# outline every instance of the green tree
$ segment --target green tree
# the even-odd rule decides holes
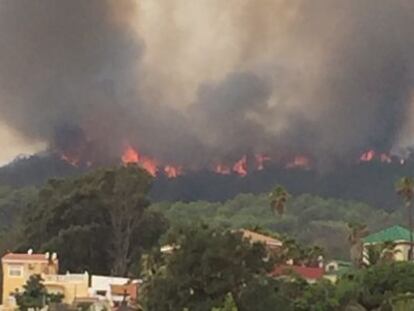
[[[147,195],[151,185],[152,178],[143,170],[134,165],[112,169],[100,169],[80,177],[61,180],[52,180],[40,191],[37,199],[28,211],[24,223],[23,248],[31,247],[44,251],[56,251],[59,255],[62,270],[110,274],[123,276],[138,266],[139,258],[143,251],[152,247],[157,242],[160,235],[165,231],[167,223],[160,214],[147,210],[149,203]]]
[[[64,296],[61,294],[48,294],[46,289],[44,285],[42,284],[43,280],[40,275],[32,275],[23,287],[23,293],[17,292],[14,294],[17,304],[20,310],[24,310],[33,309],[38,310],[50,303],[61,303]]]
[[[398,195],[400,195],[405,203],[405,205],[408,215],[407,220],[408,218],[408,225],[410,232],[410,247],[408,255],[409,260],[413,260],[413,230],[412,207],[411,205],[414,194],[414,179],[410,177],[402,177],[397,183],[395,188]]]
[[[287,202],[290,196],[290,195],[285,188],[279,185],[275,187],[275,189],[269,194],[270,202],[270,206],[272,210],[275,214],[283,215],[285,211],[286,205]]]
[[[212,311],[238,311],[237,305],[236,304],[231,294],[228,294],[225,298],[225,300],[222,307],[217,308],[213,308]]]
[[[405,262],[396,262],[390,264],[376,265],[366,269],[362,269],[344,276],[337,282],[336,296],[341,305],[345,306],[351,303],[356,303],[362,306],[367,310],[392,310],[390,308],[393,298],[398,297],[403,294],[414,293],[414,264]]]
[[[273,265],[268,259],[264,245],[256,243],[252,244],[247,240],[243,239],[241,233],[226,230],[219,228],[212,228],[206,225],[200,226],[184,227],[172,233],[167,240],[168,244],[177,246],[174,252],[164,257],[164,261],[156,265],[158,269],[146,283],[144,290],[144,303],[148,311],[155,310],[173,311],[186,309],[197,311],[209,311],[215,307],[220,307],[226,297],[230,292],[237,302],[242,291],[260,275],[266,275]],[[238,310],[244,311],[243,306],[237,303]]]
[[[310,285],[305,287],[303,292],[294,302],[294,311],[316,311],[333,310],[337,310],[340,305],[338,301],[335,296],[335,292],[336,288],[330,281],[326,280],[322,280]]]

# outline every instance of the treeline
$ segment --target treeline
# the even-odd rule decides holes
[[[268,193],[258,194],[240,194],[230,200],[215,203],[204,201],[186,202],[162,202],[154,203],[148,207],[148,210],[162,214],[173,226],[185,223],[204,222],[214,226],[222,226],[232,228],[260,228],[276,234],[290,236],[305,244],[316,244],[322,246],[329,257],[337,259],[349,259],[349,249],[347,238],[349,232],[348,223],[365,223],[371,232],[396,224],[405,224],[405,212],[402,208],[391,211],[382,210],[364,203],[354,201],[326,198],[308,194],[294,196],[288,200],[286,210],[283,216],[275,216],[269,206]],[[14,189],[3,186],[0,190],[0,250],[15,247],[14,237],[18,234],[15,229],[22,225],[19,221],[20,215],[29,215],[35,205],[40,204],[37,197],[39,190],[33,187]],[[59,183],[67,184],[76,179],[72,178],[50,181],[41,191],[43,194],[48,191],[62,192],[55,195],[62,198],[66,195],[60,188]],[[85,204],[84,197],[78,204]],[[85,211],[92,208],[88,203]],[[78,177],[79,181],[86,177]],[[58,224],[64,228],[65,224]],[[51,215],[47,213],[46,218]],[[7,230],[7,235],[3,233]],[[10,228],[14,229],[10,232]]]
[[[174,225],[202,222],[215,226],[222,226],[232,228],[260,228],[279,235],[292,237],[304,244],[316,244],[324,248],[329,257],[337,259],[349,259],[349,246],[348,242],[349,224],[356,223],[363,223],[367,225],[369,230],[373,232],[388,226],[396,224],[404,224],[404,209],[400,209],[392,212],[388,212],[363,203],[329,198],[324,198],[308,194],[296,196],[289,199],[283,215],[279,216],[274,214],[270,208],[268,194],[255,195],[251,194],[239,194],[233,199],[220,203],[214,203],[203,201],[185,203],[181,202],[163,202],[153,204],[149,209],[162,213]]]

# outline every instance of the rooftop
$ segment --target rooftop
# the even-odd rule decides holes
[[[23,253],[8,253],[2,257],[2,261],[13,261],[13,262],[17,261],[22,262],[26,261],[33,262],[31,261],[43,262],[47,263],[50,259],[50,255],[49,254],[45,254]]]
[[[252,231],[246,229],[242,229],[241,231],[243,235],[243,237],[249,239],[253,242],[260,242],[270,246],[282,246],[282,242],[279,240],[269,236]]]
[[[397,241],[405,241],[409,242],[410,240],[410,231],[407,229],[398,225],[397,225],[390,227],[369,235],[363,239],[363,242],[373,244],[378,243],[382,243],[390,241],[394,242]]]

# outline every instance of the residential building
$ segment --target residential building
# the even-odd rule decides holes
[[[363,239],[364,253],[365,255],[367,252],[367,248],[370,245],[378,245],[383,244],[387,242],[392,242],[394,245],[394,260],[399,261],[404,261],[408,260],[408,254],[410,246],[410,231],[402,226],[395,225],[369,235]]]
[[[68,273],[63,275],[58,274],[59,267],[57,255],[48,253],[42,254],[34,254],[30,249],[27,254],[9,253],[2,257],[3,279],[3,293],[2,300],[5,308],[13,308],[15,304],[15,300],[12,293],[23,291],[23,287],[32,275],[40,275],[46,288],[49,293],[59,293],[64,294],[63,303],[72,304],[76,297],[88,297],[89,277],[88,273],[78,274],[72,274]]]
[[[3,280],[3,291],[2,300],[4,305],[8,305],[9,303],[14,301],[13,297],[11,294],[17,291],[22,291],[24,285],[31,275],[37,274],[42,275],[57,274],[58,270],[58,260],[56,254],[34,254],[30,249],[27,254],[9,253],[2,257]]]
[[[64,297],[62,302],[68,304],[72,304],[74,301],[76,299],[88,297],[89,281],[89,274],[86,272],[82,274],[74,274],[68,273],[63,275],[53,274],[42,274],[43,282],[49,294],[50,293],[58,293],[63,294]]]
[[[241,231],[243,237],[249,240],[253,243],[259,242],[265,244],[266,248],[270,250],[279,250],[282,245],[281,241],[275,238],[259,233],[250,230],[244,229],[240,230],[240,233]]]
[[[325,272],[324,268],[320,267],[310,267],[294,265],[281,265],[276,267],[271,273],[271,276],[277,278],[290,278],[296,276],[298,276],[304,279],[309,283],[314,283],[318,280],[323,279]]]
[[[347,261],[335,260],[330,260],[325,266],[325,273],[324,278],[331,280],[334,284],[337,280],[337,279],[352,269],[352,263]]]
[[[140,281],[138,280],[132,280],[128,278],[119,277],[103,276],[92,275],[91,280],[91,285],[89,291],[90,297],[96,297],[100,299],[109,301],[112,305],[116,305],[120,303],[125,300],[129,302],[135,302],[138,297],[138,292]]]

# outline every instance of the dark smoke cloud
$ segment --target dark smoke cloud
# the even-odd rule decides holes
[[[232,161],[239,159],[243,154],[266,153],[276,156],[282,154],[308,154],[322,164],[352,158],[369,148],[387,151],[400,146],[400,139],[412,122],[410,116],[414,68],[414,2],[402,0],[333,1],[281,0],[247,1],[233,0],[189,1],[179,0],[173,3],[151,0],[69,0],[2,0],[0,6],[0,122],[5,122],[28,138],[47,141],[51,149],[82,154],[99,161],[117,158],[127,143],[162,161],[197,167],[222,159]]]

